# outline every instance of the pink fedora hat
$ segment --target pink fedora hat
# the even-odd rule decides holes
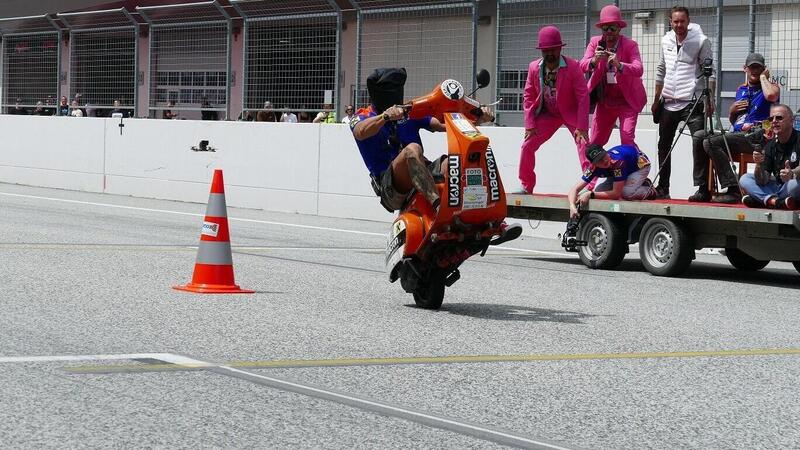
[[[538,35],[538,42],[537,49],[548,49],[566,46],[562,41],[560,30],[555,26],[549,25],[540,29]]]
[[[624,28],[628,25],[622,18],[621,11],[617,6],[613,5],[607,5],[601,9],[600,15],[600,19],[595,25],[598,29],[605,25],[609,25],[616,24],[620,26],[620,28]]]

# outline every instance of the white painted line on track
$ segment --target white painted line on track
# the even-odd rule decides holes
[[[0,363],[18,363],[41,362],[63,362],[86,361],[117,360],[156,359],[169,363],[180,365],[189,365],[201,362],[179,355],[167,353],[135,353],[133,354],[107,354],[85,355],[61,355],[39,356],[28,356],[0,357]],[[209,363],[203,363],[205,367]]]
[[[425,425],[475,437],[493,442],[525,448],[560,450],[571,450],[563,446],[497,429],[454,419],[438,416],[353,395],[241,370],[228,366],[215,364],[171,353],[135,353],[129,354],[61,355],[0,357],[0,363],[63,362],[86,361],[153,359],[173,364],[195,368],[203,368],[215,373],[286,391],[334,402],[372,412],[408,420]]]
[[[87,205],[140,211],[151,212],[198,217],[204,217],[204,214],[158,209],[128,206],[75,200],[19,194],[12,193],[0,192],[0,195],[41,200]],[[234,221],[290,227],[347,233],[365,235],[385,237],[386,233],[378,233],[327,227],[322,227],[298,224],[242,218],[228,217],[228,220]],[[517,251],[521,252],[548,255],[567,256],[564,253],[543,251],[502,246],[494,247],[495,250]]]
[[[560,450],[570,450],[569,448],[553,443],[512,433],[508,431],[435,415],[403,407],[380,402],[344,393],[249,372],[226,366],[209,367],[210,371],[267,386],[293,392],[304,395],[319,398],[381,414],[404,419],[425,425],[479,438],[485,440],[502,444],[525,448]]]
[[[196,217],[204,217],[204,214],[158,209],[128,206],[102,203],[65,199],[0,192],[0,195],[41,200],[87,205],[141,211],[181,215]],[[386,233],[379,233],[315,226],[261,220],[241,218],[228,217],[228,220],[234,221],[283,226],[324,231],[332,231],[346,233],[386,237]]]

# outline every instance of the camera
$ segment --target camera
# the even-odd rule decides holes
[[[707,78],[712,76],[713,74],[713,66],[712,68],[713,60],[710,58],[705,58],[702,63],[701,66],[702,76]]]
[[[580,209],[577,217],[569,219],[566,225],[566,229],[564,233],[559,235],[561,239],[561,245],[567,252],[578,252],[578,247],[589,245],[587,241],[578,240],[577,236],[580,226]]]

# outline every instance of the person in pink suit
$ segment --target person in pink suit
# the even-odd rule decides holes
[[[586,159],[584,149],[587,142],[589,103],[586,82],[578,61],[561,55],[561,48],[565,45],[562,41],[559,29],[554,26],[545,26],[539,30],[537,48],[541,50],[542,57],[530,63],[523,98],[524,122],[525,130],[520,159],[519,176],[523,190],[531,194],[536,184],[535,165],[535,154],[543,143],[549,140],[562,125],[566,126],[573,135],[582,169],[587,168],[590,163]]]
[[[642,80],[643,70],[638,44],[633,40],[622,35],[620,30],[628,25],[621,17],[620,9],[614,5],[608,5],[601,9],[599,22],[594,25],[602,30],[602,35],[593,37],[588,44],[584,57],[580,60],[580,67],[584,73],[592,73],[588,82],[588,92],[596,94],[597,102],[591,127],[590,144],[606,145],[615,123],[619,119],[621,145],[635,145],[635,131],[639,113],[642,111],[647,101],[646,91]]]

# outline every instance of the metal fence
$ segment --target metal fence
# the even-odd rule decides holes
[[[185,118],[228,118],[230,66],[229,18],[223,9],[213,1],[199,4],[146,7],[140,7],[136,10],[150,26],[149,67],[149,100],[148,109],[150,117],[159,117],[167,109]]]
[[[585,0],[498,0],[498,19],[497,96],[504,99],[499,112],[521,115],[521,100],[528,63],[541,55],[535,48],[536,34],[541,25],[553,24],[558,26],[567,45],[563,53],[575,59],[581,58],[589,37],[601,33],[594,25],[599,17],[599,9],[609,4],[618,4],[627,23],[623,33],[638,42],[645,71],[643,78],[649,98],[652,102],[655,83],[655,70],[660,58],[660,40],[669,29],[669,9],[676,4],[671,0],[622,0],[597,2]],[[698,24],[711,40],[718,87],[717,92],[717,111],[725,124],[728,109],[734,98],[736,89],[744,81],[743,66],[748,52],[755,51],[764,55],[774,80],[782,86],[781,100],[796,109],[800,104],[800,2],[792,0],[688,0],[681,3],[689,9],[691,22]],[[649,103],[643,111],[649,111]]]
[[[69,93],[62,92],[62,97],[66,96],[71,100],[77,100],[79,105],[85,108],[90,115],[106,116],[118,101],[119,106],[127,111],[127,115],[132,115],[137,103],[136,89],[137,77],[137,44],[136,23],[124,9],[82,13],[59,14],[58,18],[68,27],[70,55],[69,64]]]
[[[457,78],[470,89],[477,64],[492,69],[496,97],[504,101],[497,107],[505,125],[521,124],[522,93],[529,63],[541,55],[535,47],[539,28],[548,24],[558,25],[567,44],[563,53],[574,58],[582,57],[588,38],[600,32],[595,26],[602,6],[618,3],[628,24],[622,33],[638,42],[645,68],[644,83],[652,102],[661,38],[669,30],[668,15],[672,0],[227,0],[213,1],[101,11],[0,19],[2,39],[1,105],[6,112],[20,100],[22,106],[31,110],[38,101],[56,103],[59,95],[80,99],[80,105],[107,111],[116,99],[131,110],[143,102],[140,112],[156,118],[171,101],[184,118],[192,118],[200,110],[216,110],[220,117],[235,117],[241,108],[258,111],[269,100],[274,107],[309,112],[330,109],[341,111],[342,103],[366,105],[365,79],[373,69],[388,66],[407,68],[406,98],[426,93],[444,78]],[[718,86],[718,110],[724,119],[737,87],[743,82],[742,64],[750,51],[762,52],[773,77],[781,86],[781,100],[796,109],[800,104],[800,3],[796,0],[686,0],[692,22],[699,24],[712,43]],[[352,10],[340,9],[350,3]]]
[[[324,110],[337,110],[339,104],[340,40],[341,16],[336,6],[327,0],[273,0],[269,1],[238,1],[233,3],[245,19],[245,55],[244,110],[259,110],[264,108],[266,102],[270,102],[273,108],[301,112],[301,119],[311,117],[308,113]]]
[[[475,6],[473,2],[400,1],[388,2],[378,0],[359,0],[359,5],[356,65],[357,80],[350,98],[353,103],[359,105],[368,104],[365,79],[377,67],[405,67],[408,73],[404,96],[409,98],[427,93],[446,78],[458,79],[467,87],[473,86],[475,70],[476,28]],[[391,3],[392,8],[383,8]]]
[[[40,101],[42,108],[36,113],[45,113],[44,109],[48,104],[54,105],[59,93],[60,36],[51,19],[45,16],[0,20],[0,31],[3,35],[2,46],[2,100],[1,104],[2,108],[22,108],[26,111],[34,111]],[[53,114],[49,109],[46,113]]]

